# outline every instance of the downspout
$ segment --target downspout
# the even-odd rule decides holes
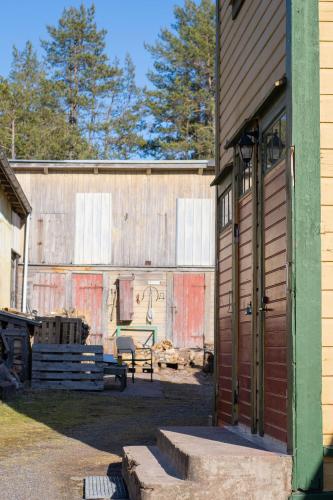
[[[24,257],[23,280],[23,285],[22,308],[22,312],[25,313],[27,312],[27,289],[28,275],[29,253],[29,238],[30,228],[31,214],[28,214],[26,221],[25,230],[24,253]]]

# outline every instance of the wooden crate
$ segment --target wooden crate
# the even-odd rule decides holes
[[[104,389],[104,385],[103,376],[104,372],[103,365],[103,346],[96,346],[56,344],[34,344],[32,350],[32,389],[47,389],[78,390],[95,391]]]
[[[36,318],[41,322],[41,326],[35,327],[34,338],[34,344],[83,344],[85,341],[88,334],[88,326],[83,322],[81,318],[72,318],[57,316],[53,317],[42,317]]]

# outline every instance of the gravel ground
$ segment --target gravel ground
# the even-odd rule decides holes
[[[90,475],[106,475],[109,470],[120,470],[122,447],[126,445],[144,444],[154,444],[156,428],[171,425],[207,425],[212,409],[212,377],[195,370],[176,371],[164,370],[155,376],[155,380],[151,386],[149,381],[138,378],[133,387],[130,381],[128,390],[122,393],[107,389],[102,393],[74,393],[46,392],[34,393],[27,391],[14,402],[0,406],[0,420],[1,424],[0,441],[0,500],[82,500],[83,488],[83,477]]]

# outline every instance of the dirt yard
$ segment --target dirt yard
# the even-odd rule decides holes
[[[105,475],[113,469],[120,470],[122,446],[137,444],[154,444],[156,428],[171,425],[207,425],[212,411],[212,377],[197,370],[182,371],[164,370],[157,374],[153,383],[139,378],[134,385],[128,380],[128,389],[122,393],[108,388],[103,393],[35,392],[28,390],[7,404],[0,404],[0,482],[1,500],[82,500],[83,488],[83,478],[88,475]]]

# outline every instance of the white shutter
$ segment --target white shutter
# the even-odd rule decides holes
[[[75,264],[112,264],[112,202],[111,193],[76,193],[75,230]]]
[[[214,264],[214,203],[212,199],[199,199],[179,198],[177,201],[177,242],[176,257],[178,266],[213,266]]]

